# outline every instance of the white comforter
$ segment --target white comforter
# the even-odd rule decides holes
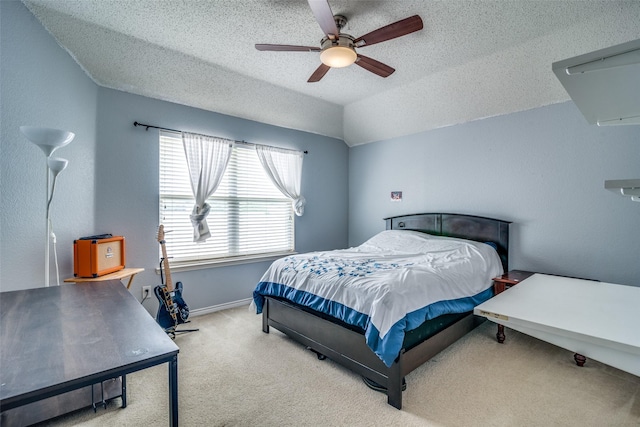
[[[275,261],[263,276],[254,293],[254,299],[260,313],[264,294],[285,297],[340,318],[348,323],[360,322],[359,326],[366,330],[367,344],[389,365],[396,358],[404,337],[404,331],[413,329],[429,318],[449,312],[465,312],[480,302],[467,299],[482,294],[484,300],[493,278],[504,272],[496,250],[487,244],[459,239],[440,237],[412,231],[388,230],[380,233],[358,247],[342,250],[294,255]],[[401,332],[401,337],[391,338],[386,335],[394,329]]]

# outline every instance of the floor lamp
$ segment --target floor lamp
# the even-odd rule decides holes
[[[51,157],[52,153],[57,149],[69,144],[75,136],[74,133],[62,130],[48,128],[28,126],[21,126],[20,130],[26,138],[39,147],[44,153],[46,157],[46,164],[47,168],[46,175],[46,234],[45,261],[45,286],[48,287],[50,282],[50,240],[52,236],[55,246],[55,236],[52,232],[50,216],[50,206],[52,201],[55,188],[56,179],[59,173],[66,168],[68,161],[65,159]],[[50,189],[50,177],[53,173],[53,183]],[[57,255],[54,248],[54,254],[56,257],[56,271],[57,269]],[[59,275],[57,272],[58,282],[59,286]]]

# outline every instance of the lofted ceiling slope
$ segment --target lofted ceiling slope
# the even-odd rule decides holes
[[[319,83],[307,83],[308,78],[320,64],[319,52],[264,52],[255,50],[255,43],[319,46],[323,34],[306,0],[62,0],[23,0],[24,4],[98,85],[274,125],[340,138],[353,146],[488,117],[520,111],[569,100],[569,97],[551,70],[552,62],[640,38],[640,0],[589,0],[446,0],[436,1],[414,0],[328,0],[333,13],[345,15],[349,21],[342,31],[355,37],[418,13],[425,29],[396,39],[358,49],[360,53],[397,69],[390,77],[382,78],[357,66],[330,70]]]

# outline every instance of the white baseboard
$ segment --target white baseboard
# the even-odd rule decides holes
[[[213,306],[196,309],[190,310],[189,316],[199,316],[208,314],[219,311],[243,306],[251,304],[252,298],[248,298],[240,300]]]

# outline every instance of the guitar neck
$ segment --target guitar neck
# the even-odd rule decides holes
[[[166,251],[165,245],[165,241],[161,239],[160,243],[162,251],[163,261],[163,265],[165,273],[166,279],[166,287],[169,292],[173,290],[173,284],[170,271],[169,262]]]

